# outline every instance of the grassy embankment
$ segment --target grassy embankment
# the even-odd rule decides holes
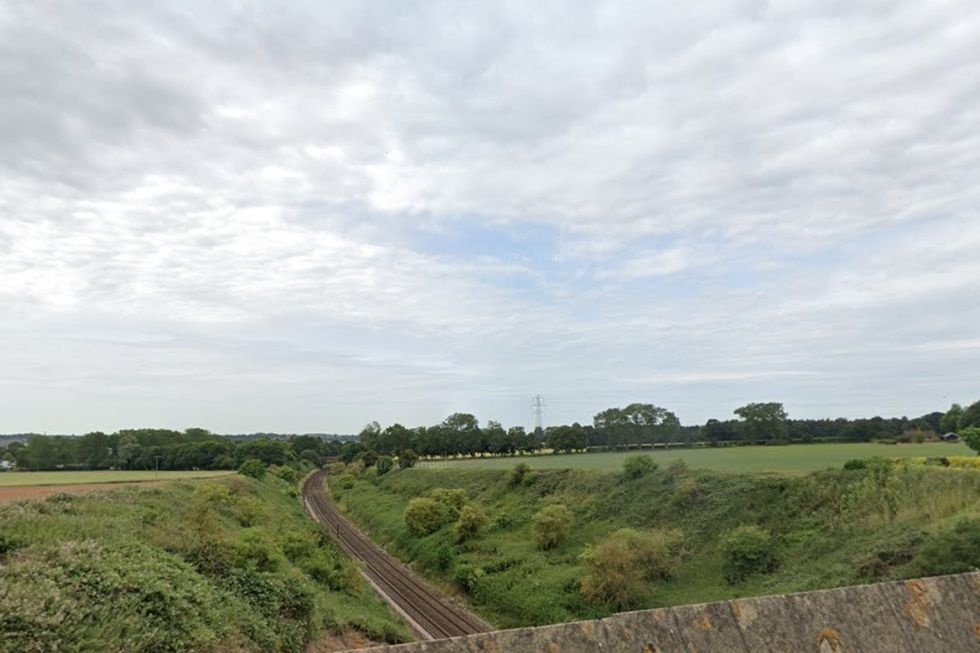
[[[81,497],[62,494],[37,502],[26,501],[0,506],[0,651],[83,651],[106,650],[145,651],[301,651],[330,632],[356,631],[374,640],[402,641],[410,636],[303,511],[292,485],[270,476],[262,482],[236,475],[207,481],[179,481],[162,486],[121,488]]]
[[[160,481],[186,479],[196,479],[228,475],[234,473],[230,471],[151,471],[135,470],[129,471],[99,470],[95,471],[12,471],[0,473],[0,487],[17,487],[105,483],[126,483],[148,481]]]
[[[804,476],[723,473],[689,469],[677,463],[632,480],[622,473],[591,470],[539,470],[528,473],[524,481],[514,484],[509,471],[460,466],[443,469],[414,469],[392,472],[380,479],[368,473],[345,491],[335,479],[332,490],[338,502],[375,538],[444,587],[465,596],[479,613],[501,628],[599,617],[621,609],[676,605],[746,596],[800,591],[964,569],[943,539],[961,518],[980,519],[980,474],[972,471],[886,465],[887,470],[823,471]],[[582,555],[624,526],[649,533],[659,528],[680,531],[684,550],[669,579],[646,582],[641,595],[622,605],[603,604],[583,597],[580,587],[586,568]],[[457,545],[450,524],[425,537],[411,536],[406,529],[403,512],[410,498],[427,495],[433,488],[461,488],[470,502],[487,513],[488,525],[477,537]],[[757,525],[771,532],[776,568],[731,585],[725,580],[722,542],[726,534],[742,525]],[[568,538],[553,550],[541,551],[532,542],[532,519],[543,507],[562,503],[573,512]],[[980,531],[980,521],[971,521],[973,539],[960,554],[977,558],[970,550]]]
[[[878,456],[894,458],[954,456],[975,455],[964,443],[931,443],[890,445],[871,443],[835,443],[831,444],[804,444],[777,446],[755,446],[712,448],[663,449],[632,451],[552,455],[548,454],[512,457],[463,458],[459,460],[422,462],[421,467],[443,468],[457,465],[484,468],[509,468],[518,462],[523,462],[536,469],[594,469],[619,470],[625,458],[638,453],[648,454],[663,465],[681,459],[691,466],[725,472],[751,472],[768,471],[789,474],[803,474],[832,467],[839,468],[848,460]]]

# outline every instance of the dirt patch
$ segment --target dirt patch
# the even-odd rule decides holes
[[[367,638],[362,634],[353,630],[343,634],[329,633],[324,634],[318,641],[308,644],[305,650],[306,653],[327,653],[380,646],[383,643],[373,641]]]
[[[137,482],[122,482],[64,485],[0,487],[0,504],[21,500],[38,500],[54,494],[64,493],[75,494],[85,494],[95,491],[137,485],[145,486],[158,485],[168,481],[141,481]]]

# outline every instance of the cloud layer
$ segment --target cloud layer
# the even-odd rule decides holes
[[[203,426],[219,430],[357,430],[366,420],[432,422],[457,409],[510,423],[528,423],[530,396],[546,395],[550,422],[585,421],[603,407],[644,399],[674,409],[686,423],[724,416],[745,401],[782,400],[794,416],[921,413],[977,397],[980,380],[980,65],[980,10],[970,1],[878,2],[572,3],[291,3],[62,3],[11,0],[0,4],[0,429],[78,432],[135,425]]]

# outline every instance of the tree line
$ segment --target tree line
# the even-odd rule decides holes
[[[285,439],[260,438],[242,441],[236,441],[200,428],[193,428],[182,431],[163,429],[125,429],[113,433],[93,432],[80,436],[54,436],[30,435],[26,443],[14,442],[7,447],[4,455],[13,460],[19,469],[34,470],[81,469],[94,470],[107,469],[140,470],[237,469],[245,460],[258,459],[266,465],[287,465],[303,460],[319,465],[325,456],[340,456],[352,449],[351,458],[361,449],[356,442],[326,441],[317,436],[301,435]]]
[[[299,435],[284,439],[261,437],[241,440],[218,435],[199,427],[180,431],[164,429],[124,429],[111,434],[94,432],[79,436],[30,436],[26,443],[12,442],[1,455],[27,470],[80,469],[132,469],[136,470],[235,469],[248,459],[257,459],[268,465],[287,465],[304,459],[319,465],[325,457],[337,457],[349,462],[360,456],[418,456],[431,457],[526,454],[546,449],[562,452],[624,448],[642,445],[707,443],[714,446],[730,444],[777,444],[802,441],[868,442],[873,440],[908,441],[928,439],[939,433],[980,429],[980,400],[966,407],[954,403],[947,412],[934,412],[915,418],[820,419],[790,419],[781,402],[751,403],[734,410],[734,420],[710,419],[703,425],[684,426],[672,411],[649,403],[633,403],[623,407],[609,408],[596,414],[591,424],[574,423],[527,431],[523,426],[506,427],[493,419],[484,425],[471,413],[454,413],[437,425],[409,428],[397,423],[383,428],[376,421],[365,426],[357,441],[328,440],[316,435]]]

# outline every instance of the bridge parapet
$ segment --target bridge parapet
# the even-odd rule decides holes
[[[588,653],[599,651],[614,653],[756,653],[761,651],[833,653],[894,653],[904,651],[924,653],[980,652],[980,572],[799,593],[621,613],[603,619],[491,632],[449,639],[369,648],[370,653],[501,653],[505,652]]]

